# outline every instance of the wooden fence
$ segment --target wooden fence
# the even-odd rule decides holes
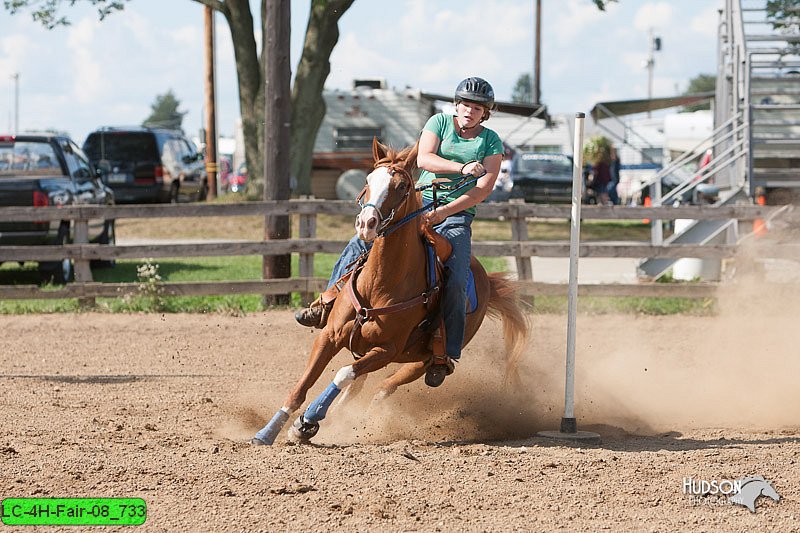
[[[93,283],[89,262],[96,260],[222,256],[299,254],[299,277],[293,279],[210,282],[165,282],[160,285],[164,296],[231,294],[283,294],[300,291],[305,296],[324,289],[327,280],[313,277],[314,255],[318,253],[339,253],[347,242],[316,239],[317,215],[356,215],[353,202],[318,200],[291,200],[230,204],[134,205],[129,206],[12,207],[0,208],[0,222],[74,220],[74,243],[61,246],[0,246],[0,261],[56,261],[71,257],[75,266],[75,282],[54,290],[44,290],[34,285],[0,286],[0,299],[30,299],[114,297],[139,293],[139,283]],[[148,218],[272,216],[299,215],[299,236],[284,240],[265,241],[130,245],[104,245],[88,243],[88,222],[93,219],[125,219]],[[566,285],[534,283],[531,257],[568,257],[569,243],[530,240],[526,222],[532,219],[570,219],[570,206],[507,203],[479,205],[478,218],[507,221],[512,227],[511,241],[474,241],[473,253],[479,256],[515,258],[523,293],[527,295],[566,295]],[[662,207],[583,206],[581,214],[584,220],[696,219],[749,221],[770,218],[778,208],[763,206],[698,206]],[[735,257],[736,245],[651,245],[645,242],[581,243],[580,257],[681,258],[722,259]],[[583,295],[612,296],[645,296],[708,297],[714,294],[716,284],[689,284],[640,283],[632,285],[581,285],[578,292]],[[755,247],[755,254],[765,257],[800,259],[800,246],[784,245],[777,247]]]

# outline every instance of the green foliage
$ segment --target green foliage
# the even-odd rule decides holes
[[[153,311],[161,311],[165,309],[166,303],[163,297],[163,287],[161,283],[162,278],[159,274],[159,264],[153,263],[153,259],[147,259],[144,264],[137,266],[137,276],[139,283],[139,295],[136,297],[142,305],[143,309]]]
[[[14,15],[24,10],[30,10],[34,21],[38,22],[48,29],[52,29],[58,26],[65,26],[71,24],[66,17],[59,15],[59,8],[64,4],[71,8],[78,0],[4,0],[4,8]],[[107,16],[117,11],[123,10],[125,3],[130,0],[88,0],[91,5],[97,8],[98,17],[102,20]]]
[[[711,74],[699,74],[690,80],[688,88],[684,93],[686,95],[708,92],[713,92],[716,87],[716,76]],[[706,103],[691,104],[686,106],[681,110],[684,112],[691,112],[699,110],[706,110],[710,109],[710,102],[704,102]]]
[[[599,10],[604,11],[608,4],[613,3],[615,3],[619,0],[593,0],[593,1]]]
[[[513,89],[511,98],[513,102],[522,103],[533,103],[533,89],[532,76],[528,73],[524,73],[519,76]]]
[[[797,33],[800,29],[800,0],[768,0],[766,6],[767,14],[767,18],[772,24],[775,29],[788,33]]]
[[[151,106],[151,115],[143,122],[143,126],[180,130],[182,127],[182,121],[187,112],[178,110],[180,102],[176,97],[171,89],[166,93],[157,96],[154,102]]]
[[[600,135],[596,135],[589,139],[584,146],[584,157],[585,161],[593,165],[602,162],[611,162],[611,153],[612,143],[607,137]]]

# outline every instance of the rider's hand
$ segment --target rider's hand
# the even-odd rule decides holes
[[[445,220],[448,216],[440,209],[435,209],[423,215],[425,223],[431,226],[437,225]]]
[[[466,164],[462,169],[462,175],[471,175],[477,177],[484,175],[487,172],[481,162],[476,161]]]

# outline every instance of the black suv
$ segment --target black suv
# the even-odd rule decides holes
[[[527,202],[536,202],[559,203],[571,201],[573,164],[571,157],[565,154],[530,152],[524,152],[515,154],[512,165],[511,176],[513,184],[511,192],[511,198],[522,198]]]
[[[180,199],[205,200],[208,191],[205,167],[202,154],[197,151],[194,144],[180,131],[142,127],[123,128],[109,127],[90,133],[82,148],[94,164],[104,172],[104,180],[114,191],[117,203],[133,203],[176,202]]]

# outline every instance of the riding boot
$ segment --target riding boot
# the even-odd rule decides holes
[[[327,320],[334,303],[335,299],[328,302],[324,303],[318,298],[306,308],[300,310],[295,313],[295,318],[298,323],[304,326],[320,329],[324,328],[327,323]]]

